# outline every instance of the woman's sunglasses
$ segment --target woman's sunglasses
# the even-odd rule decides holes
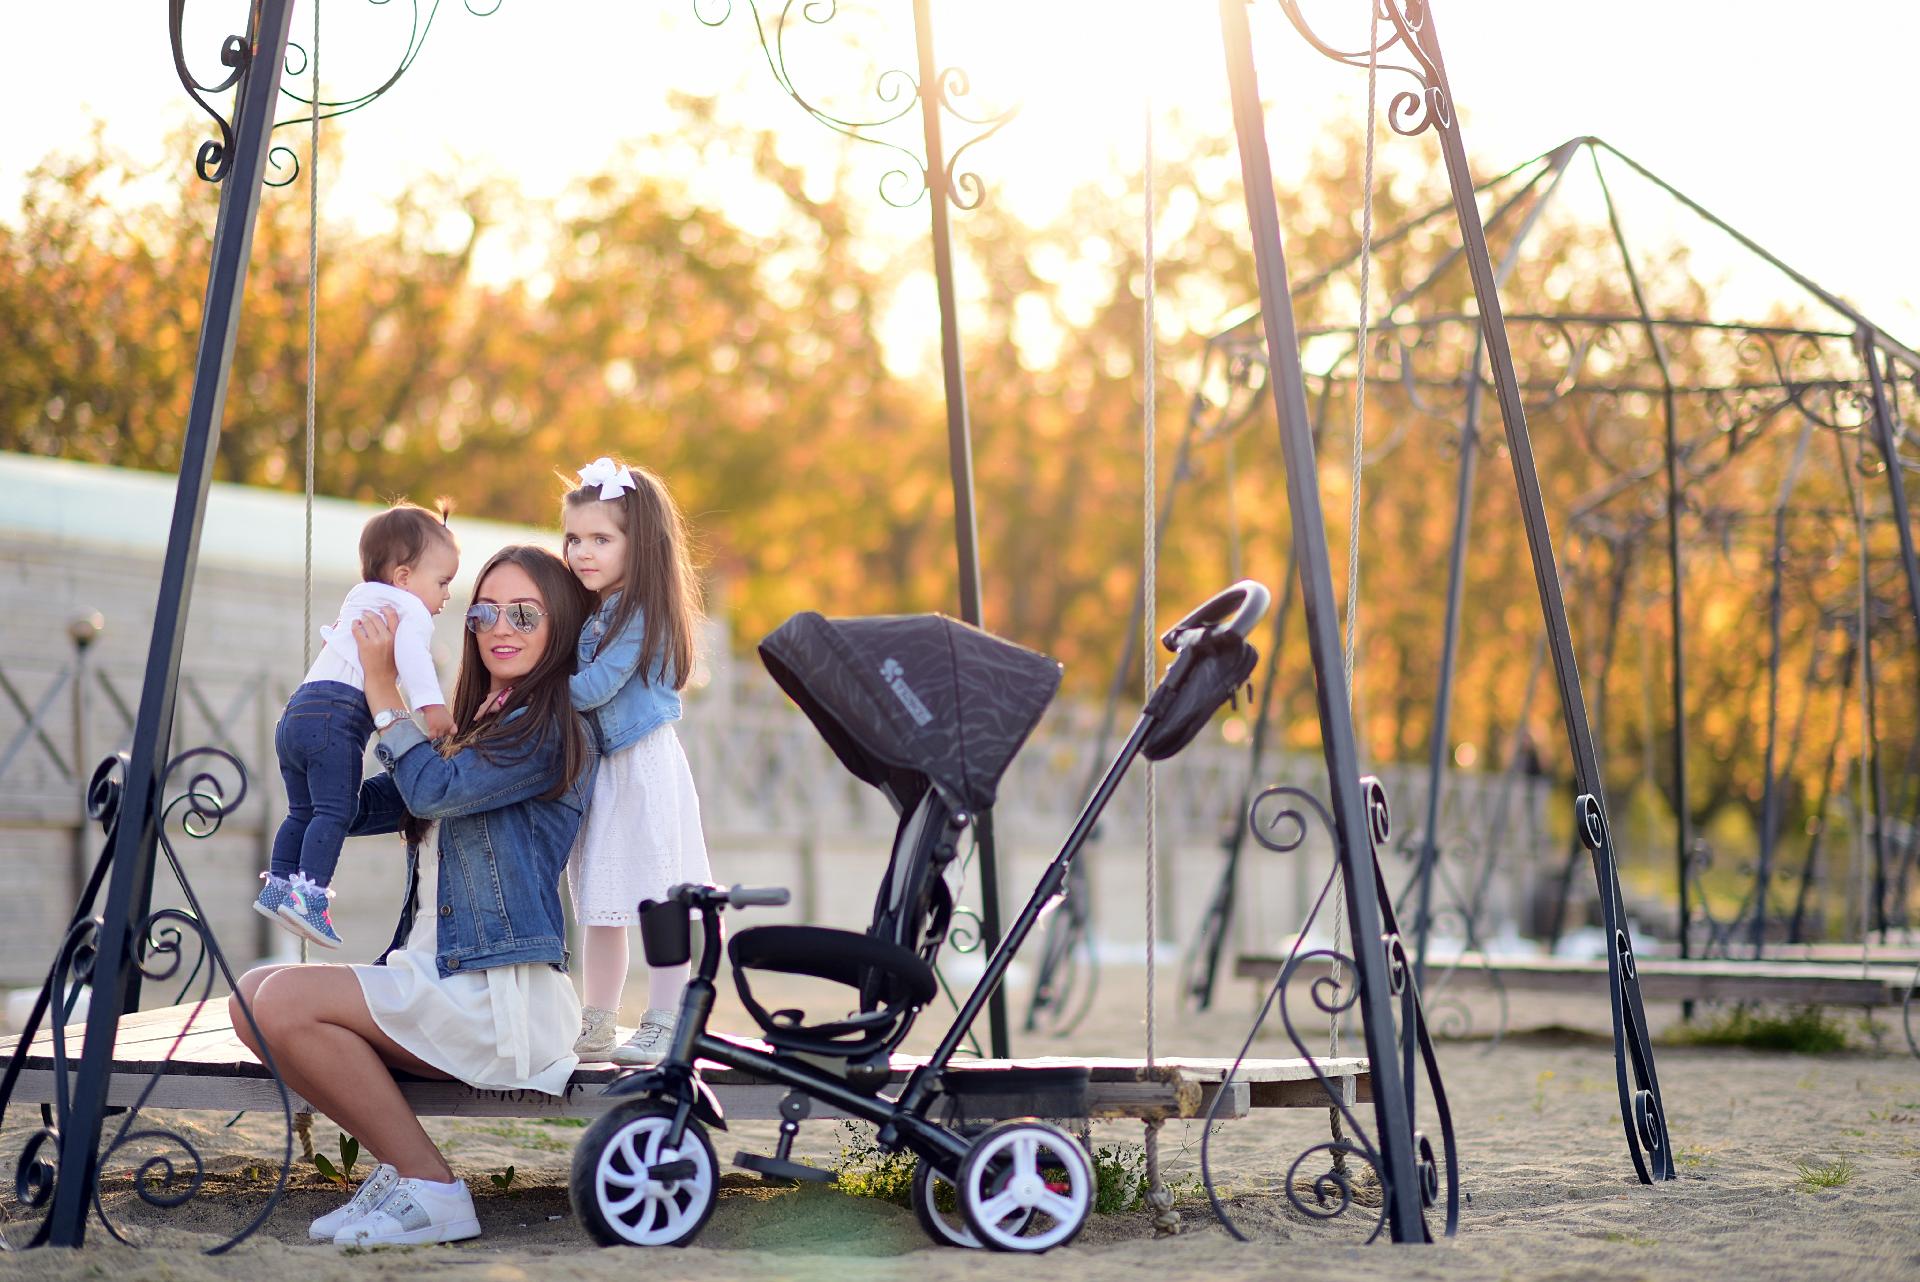
[[[539,607],[527,602],[515,602],[504,606],[488,603],[477,603],[470,606],[465,614],[465,625],[469,631],[479,633],[493,629],[503,612],[511,628],[523,634],[531,634],[538,628],[546,613]]]

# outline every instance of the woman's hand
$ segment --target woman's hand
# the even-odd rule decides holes
[[[394,632],[398,622],[398,613],[389,606],[380,611],[364,613],[352,626],[365,681],[365,692],[370,712],[404,706],[399,693],[397,667],[394,655]]]

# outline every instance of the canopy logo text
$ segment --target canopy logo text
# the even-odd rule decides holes
[[[904,680],[904,670],[898,661],[890,657],[884,660],[880,668],[881,675],[917,726],[924,726],[932,720],[932,714],[918,696]]]

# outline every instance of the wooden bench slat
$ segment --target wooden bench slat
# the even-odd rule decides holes
[[[1833,962],[1793,962],[1652,958],[1636,957],[1636,973],[1644,1000],[1758,1000],[1825,1005],[1877,1006],[1900,1003],[1913,980],[1913,969],[1895,964],[1848,964]],[[1428,963],[1430,987],[1443,975],[1447,988],[1490,986],[1495,975],[1509,990],[1564,994],[1603,991],[1609,972],[1607,959],[1574,959],[1539,957],[1504,957],[1487,960],[1476,954],[1464,954],[1457,964],[1441,958]],[[1235,961],[1235,976],[1269,982],[1278,976],[1287,959],[1278,955],[1242,954]]]
[[[147,1108],[223,1111],[279,1110],[281,1097],[269,1074],[234,1035],[223,1004],[211,1004],[201,1010],[171,1056],[166,1055],[194,1010],[188,1005],[142,1012],[123,1021],[107,1102],[132,1105],[157,1072],[159,1077],[147,1099]],[[1160,1059],[1150,1068],[1141,1060],[1107,1057],[1038,1056],[1004,1060],[956,1060],[948,1071],[969,1076],[1053,1069],[1089,1073],[1088,1112],[1092,1118],[1204,1117],[1220,1092],[1230,1059],[1182,1057]],[[400,1078],[402,1092],[420,1115],[591,1119],[613,1104],[600,1090],[622,1070],[603,1066],[576,1070],[563,1097],[535,1091],[481,1091],[461,1083]],[[1220,1119],[1245,1117],[1253,1108],[1324,1107],[1328,1099],[1309,1061],[1260,1059],[1243,1062],[1216,1115]],[[711,1062],[702,1064],[702,1077],[719,1095],[730,1119],[779,1120],[778,1104],[788,1088]],[[49,1033],[36,1038],[15,1092],[15,1104],[50,1102],[54,1080]],[[1319,1061],[1320,1069],[1352,1102],[1371,1099],[1367,1060],[1349,1056]],[[1025,1105],[1019,1088],[992,1094],[996,1115],[1019,1116],[1045,1111],[1044,1092]],[[926,1057],[894,1055],[892,1084],[900,1084]],[[83,1045],[84,1025],[67,1028],[69,1062],[76,1062]],[[0,1039],[0,1055],[10,1055],[19,1038]],[[842,1116],[816,1104],[815,1117]],[[294,1095],[295,1110],[308,1107]]]

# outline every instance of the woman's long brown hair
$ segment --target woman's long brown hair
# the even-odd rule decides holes
[[[507,760],[534,750],[551,734],[558,734],[562,750],[562,776],[540,799],[552,800],[566,793],[586,766],[588,746],[581,720],[571,705],[568,680],[574,672],[578,637],[591,608],[592,597],[558,556],[546,548],[533,545],[510,545],[499,550],[486,563],[475,580],[476,596],[496,567],[511,564],[528,573],[542,599],[548,633],[545,651],[533,670],[515,682],[503,708],[488,717],[478,717],[491,689],[491,678],[482,661],[480,636],[465,629],[461,661],[451,709],[456,731],[439,746],[444,757],[472,748],[489,761]],[[417,841],[425,833],[426,822],[410,817],[402,827],[409,841]],[[526,714],[509,720],[511,712],[524,707]]]
[[[627,539],[624,573],[618,602],[605,635],[617,636],[639,611],[645,623],[638,673],[647,681],[664,665],[674,689],[683,689],[691,677],[695,655],[695,632],[702,613],[700,585],[693,566],[684,518],[662,479],[641,465],[628,465],[636,484],[616,499],[602,500],[598,485],[569,490],[563,501],[566,508],[604,502]]]

